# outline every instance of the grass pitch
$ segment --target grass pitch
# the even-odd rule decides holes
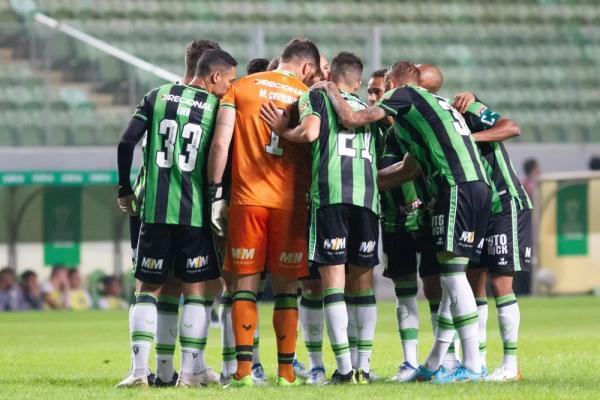
[[[129,368],[127,312],[64,312],[0,314],[0,399],[128,399],[132,398],[155,399],[224,399],[231,398],[252,399],[275,398],[313,399],[334,398],[353,400],[392,398],[399,399],[432,398],[500,399],[505,400],[551,398],[600,398],[600,299],[591,297],[566,297],[562,298],[520,298],[522,321],[518,352],[524,379],[522,383],[500,384],[478,383],[439,387],[428,384],[394,384],[383,382],[367,386],[277,388],[273,386],[225,392],[218,387],[194,390],[159,389],[137,390],[118,390],[113,388],[125,375]],[[396,327],[394,305],[390,302],[380,302],[372,363],[376,373],[383,377],[392,376],[401,360],[401,349]],[[275,373],[276,355],[271,321],[272,304],[266,304],[261,307],[261,355],[264,368],[272,379]],[[490,299],[490,316],[488,326],[488,367],[493,370],[500,361],[502,348],[497,329],[494,301]],[[431,331],[426,303],[420,303],[420,359],[424,359],[431,345]],[[217,371],[220,367],[219,329],[211,329],[206,359]],[[328,375],[335,369],[333,357],[326,340],[324,351]],[[301,361],[307,361],[305,347],[299,341],[298,354]]]

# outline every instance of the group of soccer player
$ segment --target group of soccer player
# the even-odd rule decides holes
[[[377,379],[370,365],[377,315],[373,270],[378,263],[380,237],[386,258],[384,275],[394,281],[397,300],[396,312],[404,359],[392,381],[406,382],[520,381],[516,355],[520,314],[512,286],[515,272],[528,269],[531,261],[530,233],[531,203],[518,180],[502,142],[521,133],[517,124],[488,108],[469,91],[456,95],[453,102],[438,95],[444,79],[438,67],[402,61],[385,70],[375,71],[368,80],[369,105],[356,94],[361,85],[363,62],[357,55],[341,51],[329,63],[310,39],[293,39],[275,61],[253,60],[245,77],[237,79],[236,60],[214,42],[196,39],[186,49],[184,78],[150,91],[137,107],[118,145],[119,206],[131,216],[131,236],[137,291],[129,316],[132,369],[118,387],[155,386],[195,387],[219,382],[226,387],[262,386],[268,382],[259,357],[258,311],[268,272],[274,296],[273,322],[278,354],[277,386],[366,383]],[[504,354],[502,364],[489,375],[486,366],[487,283],[495,296]],[[430,305],[435,341],[427,359],[418,364],[417,272],[422,279],[424,293]],[[214,298],[219,298],[223,363],[220,375],[207,366],[204,355]],[[322,355],[324,323],[336,361],[336,370],[327,380]],[[307,370],[295,359],[298,324],[309,355],[310,366]],[[130,174],[135,146],[142,140],[143,162],[135,185],[131,185]],[[173,358],[177,337],[181,348],[180,374],[174,371]],[[156,342],[156,375],[149,372],[149,352]]]

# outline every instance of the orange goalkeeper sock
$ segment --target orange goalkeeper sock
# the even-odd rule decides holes
[[[240,379],[251,374],[254,333],[258,320],[256,300],[256,296],[253,292],[247,291],[239,291],[233,294],[232,313],[232,323],[235,337],[237,366],[236,379]]]

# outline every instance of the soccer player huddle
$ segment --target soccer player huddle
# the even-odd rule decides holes
[[[384,275],[395,282],[397,320],[404,359],[392,380],[398,382],[426,381],[438,384],[471,381],[520,381],[516,355],[520,314],[512,286],[515,271],[528,270],[531,260],[530,234],[531,202],[518,180],[502,141],[520,134],[518,124],[486,107],[473,93],[464,92],[449,100],[438,95],[444,79],[438,67],[402,61],[372,74],[368,82],[369,105],[356,94],[361,85],[363,62],[355,53],[339,52],[329,63],[310,39],[290,40],[277,60],[251,62],[249,74],[236,80],[236,60],[212,41],[196,40],[186,48],[186,72],[182,80],[151,90],[137,107],[118,147],[119,179],[119,206],[131,216],[133,259],[137,283],[136,298],[129,315],[132,369],[118,387],[161,386],[195,387],[219,383],[228,388],[261,385],[268,383],[259,357],[258,308],[268,272],[274,296],[273,322],[278,354],[277,386],[368,383],[378,379],[370,365],[377,315],[372,271],[379,262],[380,237],[386,258]],[[487,286],[489,282],[495,299],[504,354],[502,365],[488,374],[486,363]],[[424,293],[429,303],[435,339],[429,355],[420,364],[417,355],[419,322],[417,306],[417,274],[421,276]],[[220,375],[207,366],[204,355],[214,298],[219,298],[223,363]],[[336,369],[328,380],[322,358],[324,325],[336,360]],[[129,181],[134,148],[143,140],[143,163],[134,187]],[[309,355],[310,368],[305,368],[295,358],[298,324]],[[181,348],[180,374],[174,371],[173,356],[177,337]],[[156,372],[150,374],[149,355],[152,343],[156,343]]]

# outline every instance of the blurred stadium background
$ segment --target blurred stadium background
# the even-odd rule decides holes
[[[591,157],[600,155],[600,8],[597,0],[540,0],[536,1],[496,0],[483,2],[432,0],[415,2],[393,1],[317,1],[249,0],[245,1],[93,0],[0,0],[0,221],[0,262],[21,272],[33,268],[45,280],[52,265],[79,267],[85,277],[112,274],[127,276],[130,265],[127,219],[116,208],[116,144],[137,101],[150,89],[182,74],[185,44],[197,38],[216,40],[239,60],[240,74],[251,57],[276,57],[284,44],[293,36],[305,36],[314,40],[329,60],[341,49],[361,54],[367,67],[364,75],[401,59],[440,65],[447,79],[441,94],[448,96],[469,89],[500,113],[511,117],[521,125],[523,134],[507,146],[519,174],[526,159],[536,158],[543,175],[536,179],[536,277],[531,285],[536,292],[571,293],[590,292],[600,284],[600,173],[588,172]]]

